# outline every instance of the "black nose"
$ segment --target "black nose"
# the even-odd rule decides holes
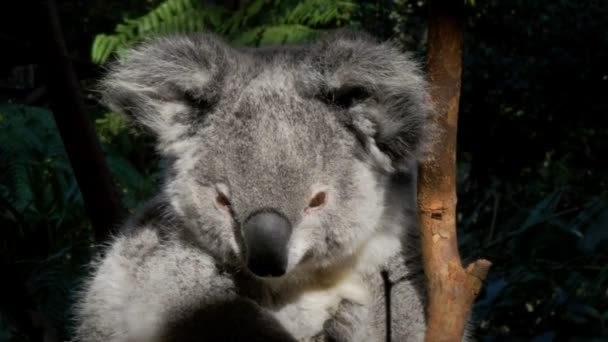
[[[243,227],[244,239],[247,246],[247,267],[255,274],[262,277],[269,276],[280,276],[286,273],[287,259],[287,246],[290,236],[292,228],[288,219],[279,212],[273,209],[266,209],[255,212],[245,220]]]

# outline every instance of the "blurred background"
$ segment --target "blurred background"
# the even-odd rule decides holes
[[[9,0],[2,4],[0,27],[0,236],[0,341],[61,341],[70,338],[70,309],[89,263],[107,232],[100,229],[104,219],[111,221],[138,207],[158,189],[159,166],[147,134],[128,127],[120,116],[99,106],[94,87],[106,64],[119,57],[125,48],[147,37],[170,32],[213,31],[224,36],[236,45],[253,46],[308,41],[324,30],[346,26],[368,31],[379,37],[396,39],[424,63],[425,57],[428,1],[237,0],[233,1],[165,0],[111,0],[21,1]],[[462,89],[458,138],[459,243],[465,260],[484,256],[495,263],[474,309],[474,335],[481,341],[608,341],[608,1],[562,0],[466,0]],[[58,128],[63,128],[64,140],[87,138],[104,153],[85,157],[97,166],[107,163],[110,172],[105,174],[102,167],[78,171],[95,173],[96,183],[78,186]],[[116,202],[85,206],[83,198],[95,199],[100,188]],[[95,131],[85,129],[87,120],[93,123]]]

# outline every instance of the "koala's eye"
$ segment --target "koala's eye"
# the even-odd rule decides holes
[[[216,203],[218,206],[218,207],[227,209],[229,208],[231,204],[227,196],[224,194],[220,192],[219,192],[216,197]]]
[[[315,194],[309,203],[308,209],[309,208],[313,209],[315,208],[319,208],[323,206],[326,202],[327,196],[326,192],[323,191],[316,194]]]

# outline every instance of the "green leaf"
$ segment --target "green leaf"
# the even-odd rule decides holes
[[[193,32],[200,31],[205,27],[212,29],[218,29],[220,24],[225,22],[226,11],[221,7],[200,4],[191,0],[166,0],[143,16],[133,19],[125,18],[122,23],[118,23],[112,34],[96,34],[92,46],[91,57],[94,62],[99,64],[104,63],[114,54],[118,54],[127,47],[145,38],[160,34]]]

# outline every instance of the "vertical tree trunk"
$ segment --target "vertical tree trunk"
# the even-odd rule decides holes
[[[434,147],[431,160],[420,166],[418,195],[424,265],[429,296],[426,341],[458,341],[462,339],[466,321],[473,303],[491,264],[485,260],[479,260],[463,269],[458,250],[456,231],[456,147],[457,125],[461,80],[463,29],[463,0],[433,0],[430,6],[427,60],[428,74],[430,79],[431,97],[437,111],[436,119],[442,131],[440,137]]]
[[[95,232],[96,241],[103,241],[124,215],[125,211],[108,168],[93,125],[90,118],[85,111],[84,101],[81,93],[79,84],[67,51],[60,25],[56,7],[53,0],[32,1],[41,27],[34,32],[37,36],[41,50],[40,61],[51,100],[51,108],[82,195],[89,216]]]

